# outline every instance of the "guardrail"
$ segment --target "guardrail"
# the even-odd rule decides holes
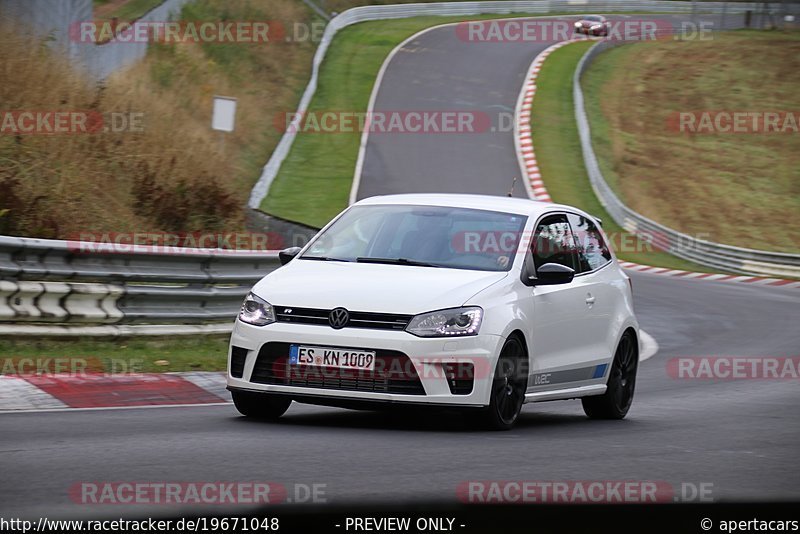
[[[265,252],[188,248],[165,250],[149,246],[132,246],[124,248],[88,242],[34,239],[0,236],[0,334],[31,333],[71,334],[71,328],[29,328],[20,325],[36,323],[84,325],[74,330],[79,335],[137,332],[133,325],[158,324],[211,324],[209,331],[219,331],[219,321],[231,322],[249,288],[262,277],[280,265],[277,252]],[[174,327],[169,333],[196,333],[199,329]],[[131,325],[127,329],[115,330],[108,325]],[[143,333],[163,331],[142,327],[137,329]],[[85,325],[106,325],[94,331]]]
[[[597,197],[613,219],[626,230],[652,243],[656,247],[679,257],[704,265],[736,273],[782,277],[800,277],[800,255],[772,252],[738,247],[702,240],[669,228],[642,215],[627,207],[614,192],[603,176],[592,146],[590,127],[585,109],[584,98],[580,82],[582,75],[597,55],[608,48],[625,44],[624,42],[600,41],[586,52],[575,71],[573,81],[573,90],[575,113],[585,165],[592,187]]]
[[[326,27],[313,59],[311,77],[299,103],[295,120],[291,126],[296,124],[307,110],[316,91],[320,66],[336,33],[347,27],[361,22],[405,18],[417,16],[450,16],[492,14],[520,14],[543,15],[549,13],[580,13],[587,12],[598,13],[621,12],[688,13],[695,9],[697,13],[717,13],[725,15],[743,14],[747,11],[756,11],[761,4],[740,2],[699,2],[695,7],[692,2],[665,0],[617,0],[576,2],[572,0],[527,0],[520,1],[440,2],[436,3],[371,6],[352,8],[334,17]],[[258,209],[267,194],[283,162],[288,155],[296,135],[296,128],[288,127],[264,168],[261,176],[252,190],[248,204],[251,209]],[[785,10],[791,7],[787,4],[781,4],[780,9]]]

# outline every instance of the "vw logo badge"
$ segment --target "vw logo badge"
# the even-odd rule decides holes
[[[332,328],[336,329],[340,329],[344,327],[348,324],[349,320],[349,312],[344,308],[340,307],[332,310],[329,315],[328,319],[330,324]]]

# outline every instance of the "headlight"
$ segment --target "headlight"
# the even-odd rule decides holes
[[[576,22],[574,25],[575,28],[580,28],[582,26],[581,22]]]
[[[464,307],[443,310],[417,315],[410,321],[406,329],[410,333],[422,337],[437,337],[460,336],[477,335],[482,321],[482,309],[478,307]]]
[[[241,308],[238,318],[243,322],[257,326],[263,326],[275,322],[275,316],[273,308],[269,303],[250,292],[245,299]]]
[[[593,25],[592,24],[591,29],[598,29],[602,28],[602,25],[596,24],[598,25]]]

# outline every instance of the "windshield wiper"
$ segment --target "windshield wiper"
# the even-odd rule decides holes
[[[314,256],[304,255],[299,258],[304,259],[320,261],[328,261],[347,262],[351,262],[351,260],[341,258],[321,256]]]
[[[443,267],[440,265],[420,261],[412,260],[405,258],[390,258],[368,257],[359,257],[355,260],[360,263],[392,264],[397,265],[421,266],[426,267]]]

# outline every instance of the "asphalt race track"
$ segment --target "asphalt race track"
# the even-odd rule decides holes
[[[673,278],[633,273],[635,303],[641,326],[659,342],[660,352],[640,365],[636,396],[629,418],[616,422],[588,421],[577,401],[526,404],[517,428],[509,432],[487,433],[473,430],[461,416],[433,412],[386,414],[294,405],[279,424],[252,422],[238,416],[231,405],[196,407],[0,414],[0,515],[29,517],[143,515],[179,512],[162,506],[78,506],[68,496],[69,487],[80,481],[270,481],[285,484],[324,484],[328,504],[344,504],[455,501],[458,484],[470,480],[622,480],[665,481],[677,488],[682,484],[712,484],[714,500],[800,500],[800,472],[796,467],[800,429],[798,380],[707,381],[671,378],[666,369],[671,358],[689,356],[794,356],[800,354],[800,292],[796,290]],[[438,109],[442,107],[512,110],[525,72],[533,57],[550,43],[498,44],[460,42],[447,28],[427,32],[406,46],[389,66],[375,106],[384,109]],[[481,135],[370,136],[358,197],[404,191],[436,191],[504,193],[518,169],[510,132]],[[519,183],[515,194],[525,195]]]
[[[376,112],[417,111],[426,110],[472,112],[492,119],[491,127],[484,130],[482,121],[476,120],[478,133],[469,133],[416,135],[407,133],[372,133],[368,138],[356,200],[382,194],[455,192],[502,195],[509,191],[514,177],[521,178],[511,129],[499,117],[512,115],[527,71],[535,56],[558,40],[512,42],[470,41],[466,31],[460,31],[456,25],[449,25],[424,32],[405,44],[392,58],[381,82],[373,108]],[[681,21],[689,21],[688,16],[653,16],[659,31],[669,27],[680,28]],[[639,22],[649,18],[643,15],[607,17],[635,33]],[[535,19],[550,22],[552,27],[571,26],[576,16]],[[720,17],[698,16],[693,28],[704,24],[718,26]],[[742,17],[727,16],[725,28],[739,27]],[[527,198],[524,183],[517,181],[513,196]]]

